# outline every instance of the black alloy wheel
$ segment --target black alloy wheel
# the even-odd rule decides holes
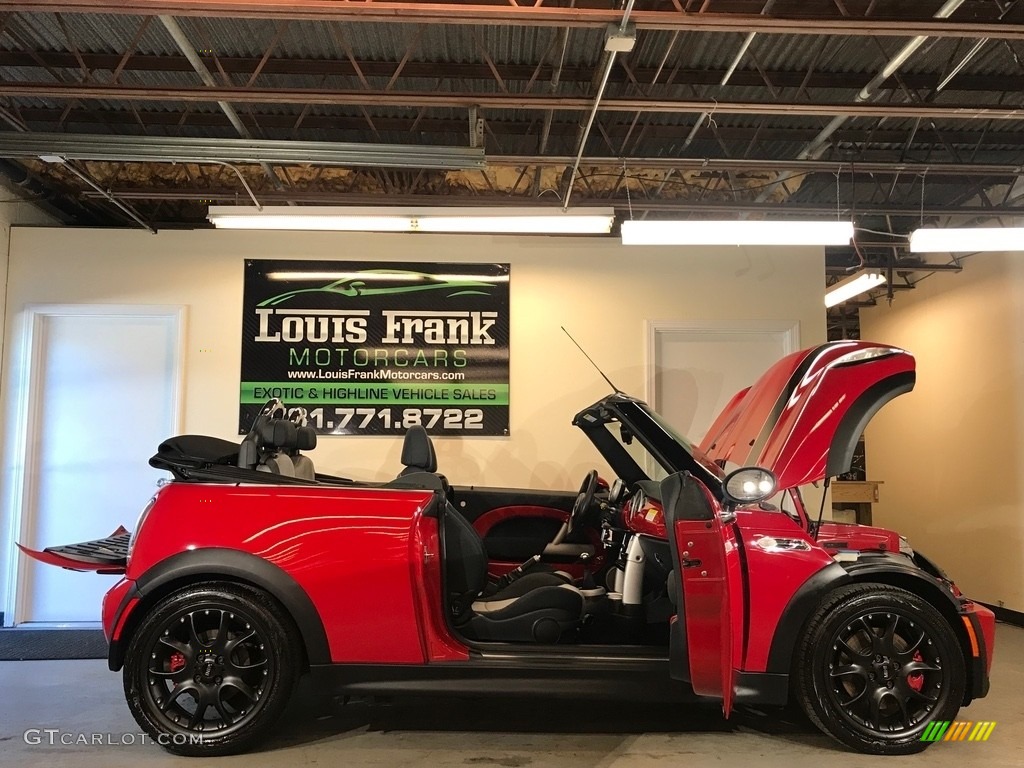
[[[965,665],[958,638],[949,623],[935,607],[913,593],[883,584],[860,584],[838,590],[818,610],[807,625],[797,653],[794,671],[795,695],[809,717],[822,730],[855,750],[875,754],[907,754],[923,750],[929,744],[920,738],[930,721],[955,719],[963,699],[966,683]]]
[[[124,685],[129,707],[138,722],[157,743],[178,754],[196,756],[224,755],[244,750],[261,737],[284,710],[301,666],[301,642],[290,618],[270,596],[248,586],[230,583],[208,583],[191,586],[164,599],[148,614],[133,635],[125,658]]]

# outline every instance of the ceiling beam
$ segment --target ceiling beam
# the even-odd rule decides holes
[[[146,136],[109,136],[90,134],[52,134],[4,132],[0,134],[0,157],[15,158],[56,156],[68,160],[102,160],[118,162],[166,162],[269,163],[438,169],[443,170],[483,169],[484,164],[483,148],[413,145],[299,141],[286,140],[169,138]]]
[[[896,262],[893,266],[894,271],[901,272],[936,272],[941,271],[960,272],[963,268],[961,264],[955,263]],[[847,267],[832,265],[826,265],[826,274],[838,276],[848,275],[857,270],[857,265]],[[909,243],[904,237],[898,245],[902,248],[909,248]]]
[[[71,159],[131,162],[186,162],[225,161],[241,163],[280,162],[301,165],[359,166],[368,164],[359,157],[373,154],[372,164],[398,159],[407,164],[409,155],[417,156],[418,168],[485,168],[484,150],[423,144],[406,146],[343,142],[217,138],[195,138],[93,134],[0,132],[0,157],[36,157],[53,154]],[[998,163],[916,162],[893,159],[859,158],[855,161],[778,158],[648,157],[588,156],[583,163],[587,168],[614,167],[651,172],[671,171],[703,174],[730,173],[772,174],[783,168],[800,175],[818,174],[841,175],[847,179],[878,175],[895,175],[904,178],[907,185],[919,186],[918,178],[926,176],[932,185],[967,177],[988,183],[1009,182],[1024,173],[1022,163]],[[571,155],[525,155],[491,154],[486,157],[486,167],[537,167],[562,168],[575,162]]]
[[[605,157],[589,156],[584,160],[587,166],[625,166],[635,168],[716,172],[747,171],[773,172],[781,167],[794,169],[799,173],[841,173],[845,174],[900,173],[910,177],[926,173],[932,176],[950,175],[991,176],[1016,176],[1024,172],[1022,164],[992,164],[922,163],[895,161],[872,162],[859,160],[852,162],[820,160],[804,160],[783,158],[741,159],[692,157],[686,158],[656,157]],[[488,165],[534,165],[559,167],[572,161],[569,156],[532,156],[488,155]]]
[[[63,117],[63,126],[94,125],[162,127],[175,127],[181,124],[185,115],[184,111],[111,109],[95,110],[36,107],[21,107],[18,112],[26,122],[39,130],[51,130]],[[723,140],[740,142],[745,145],[751,141],[805,143],[819,133],[817,128],[735,126],[719,125],[717,131]],[[466,129],[466,120],[451,118],[375,116],[374,123],[379,131],[412,132],[419,136],[434,134],[463,135]],[[987,145],[1024,147],[1024,131],[991,132],[979,130],[944,131],[943,136],[949,144],[984,150]],[[305,114],[301,129],[338,132],[355,131],[365,135],[366,123],[362,115],[329,114]],[[906,138],[906,129],[842,128],[835,134],[838,142],[904,145]],[[282,113],[257,111],[252,115],[242,114],[243,121],[252,120],[264,129],[292,130],[299,112]],[[530,120],[501,120],[495,116],[487,122],[487,131],[500,135],[523,136],[531,128]],[[194,127],[232,127],[220,112],[191,110],[187,114],[187,125]],[[644,139],[679,138],[680,125],[648,123],[644,132]],[[578,122],[569,119],[551,122],[548,130],[551,136],[575,137],[578,133]],[[628,122],[614,123],[606,122],[603,127],[610,137],[622,137],[628,133],[630,126]],[[697,138],[712,134],[709,125],[698,129]],[[931,144],[922,137],[921,145]]]
[[[123,54],[51,51],[0,50],[0,67],[41,68],[80,70],[80,58],[89,70],[182,73],[193,73],[193,66],[184,55],[131,54],[125,62]],[[778,88],[797,87],[859,90],[870,81],[870,73],[816,71],[809,76],[801,70],[735,70],[730,77],[728,86],[763,86],[765,76]],[[270,57],[260,70],[263,75],[292,75],[358,77],[356,67],[346,59]],[[493,80],[494,75],[487,63],[440,62],[422,62],[408,61],[401,71],[401,79],[423,79],[435,81],[439,78]],[[1020,78],[1015,75],[981,75],[959,74],[946,86],[945,91],[983,91],[1001,93],[1020,89]],[[550,81],[555,68],[552,64],[532,65],[495,62],[495,69],[504,81]],[[672,82],[677,85],[719,85],[727,70],[713,69],[676,69]],[[210,66],[218,65],[228,74],[250,75],[262,61],[260,57],[236,56],[218,56],[215,64],[212,57],[199,55]],[[900,80],[910,89],[935,89],[942,79],[942,73],[901,73]],[[358,68],[365,77],[391,78],[399,65],[394,61],[358,61]],[[561,82],[588,83],[593,79],[593,66],[562,66],[559,78]],[[632,75],[642,82],[651,82],[658,70],[652,67],[631,67]],[[609,82],[628,82],[631,76],[623,69],[616,68],[610,75]],[[893,77],[882,85],[882,89],[896,89],[900,86]]]
[[[536,4],[519,5],[513,0],[478,0],[472,3],[438,2],[396,2],[392,0],[234,0],[10,0],[4,4],[8,10],[39,12],[91,13],[260,18],[282,20],[304,19],[327,21],[489,25],[542,26],[600,28],[619,21],[623,13],[608,3],[601,7],[561,7]],[[1017,24],[952,20],[825,16],[785,16],[738,13],[687,13],[674,10],[636,10],[630,19],[640,29],[802,35],[820,36],[823,31],[835,36],[870,36],[1024,39],[1024,26]]]
[[[81,83],[19,82],[3,81],[0,85],[1,96],[67,99],[96,99],[138,101],[230,102],[274,104],[306,104],[409,107],[438,107],[586,111],[593,106],[589,98],[489,93],[458,93],[353,91],[348,90],[221,87],[144,87]],[[886,117],[903,117],[913,119],[959,119],[1024,120],[1024,107],[989,105],[964,105],[869,103],[810,103],[632,98],[611,98],[601,101],[600,112],[623,112],[703,113],[801,116]]]

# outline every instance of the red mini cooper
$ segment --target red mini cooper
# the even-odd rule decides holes
[[[576,493],[448,485],[422,427],[406,434],[400,474],[388,484],[362,483],[316,472],[309,455],[316,434],[271,403],[240,445],[210,437],[182,436],[164,442],[150,464],[173,474],[145,509],[134,532],[27,554],[60,567],[125,574],[104,598],[103,615],[111,671],[122,669],[127,703],[140,725],[160,743],[183,755],[218,755],[245,750],[271,729],[303,673],[341,694],[426,692],[606,696],[627,700],[718,699],[727,717],[735,704],[799,705],[819,728],[854,750],[897,755],[923,749],[922,733],[932,720],[954,720],[960,707],[987,694],[994,636],[994,614],[964,597],[943,571],[893,531],[827,522],[805,508],[799,488],[848,471],[856,443],[869,419],[883,404],[914,387],[914,358],[899,348],[864,342],[836,342],[789,355],[731,401],[698,447],[679,435],[644,403],[618,391],[583,409],[573,419],[617,476],[608,483],[591,470]]]

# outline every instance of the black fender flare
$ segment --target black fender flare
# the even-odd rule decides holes
[[[846,570],[855,582],[876,581],[907,589],[928,600],[941,612],[948,616],[958,616],[961,612],[961,606],[958,600],[939,580],[903,555],[885,552],[887,553],[872,553],[846,565]]]
[[[792,669],[793,656],[801,633],[813,613],[829,593],[839,587],[852,582],[850,575],[844,567],[837,562],[833,562],[816,572],[805,581],[791,597],[777,623],[770,648],[766,672],[789,675]]]
[[[309,595],[289,574],[275,564],[246,552],[225,548],[203,548],[178,553],[154,565],[136,580],[126,599],[138,598],[145,603],[147,598],[155,599],[173,590],[176,585],[220,577],[254,586],[264,590],[276,599],[293,619],[303,640],[308,665],[331,664],[330,650],[323,623]],[[111,641],[108,659],[109,668],[115,671],[122,666],[124,654],[124,637],[129,633],[123,630],[121,638]],[[139,618],[137,605],[128,621],[133,625]],[[122,605],[118,611],[117,623],[126,605]]]
[[[779,621],[770,649],[767,672],[787,673],[791,671],[793,655],[799,636],[811,615],[827,594],[845,584],[875,581],[911,591],[929,602],[948,619],[962,646],[969,650],[968,641],[960,620],[961,606],[955,597],[937,579],[903,556],[893,553],[872,552],[861,556],[858,560],[844,563],[832,563],[809,578],[797,591],[787,605]]]

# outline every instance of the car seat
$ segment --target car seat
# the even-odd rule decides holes
[[[582,624],[585,600],[582,591],[554,573],[545,572],[527,573],[506,586],[488,594],[488,559],[483,542],[473,527],[449,502],[442,509],[442,537],[446,596],[453,623],[462,634],[471,639],[512,642],[555,643],[570,636]]]
[[[295,449],[298,441],[296,425],[291,422],[283,419],[268,418],[258,421],[239,447],[237,464],[240,468],[249,469],[291,477],[295,477],[295,466],[288,452]]]
[[[297,431],[297,438],[295,448],[291,455],[296,477],[309,480],[315,480],[315,469],[312,461],[308,456],[298,453],[302,451],[311,451],[317,446],[317,432],[310,426],[298,426]]]

